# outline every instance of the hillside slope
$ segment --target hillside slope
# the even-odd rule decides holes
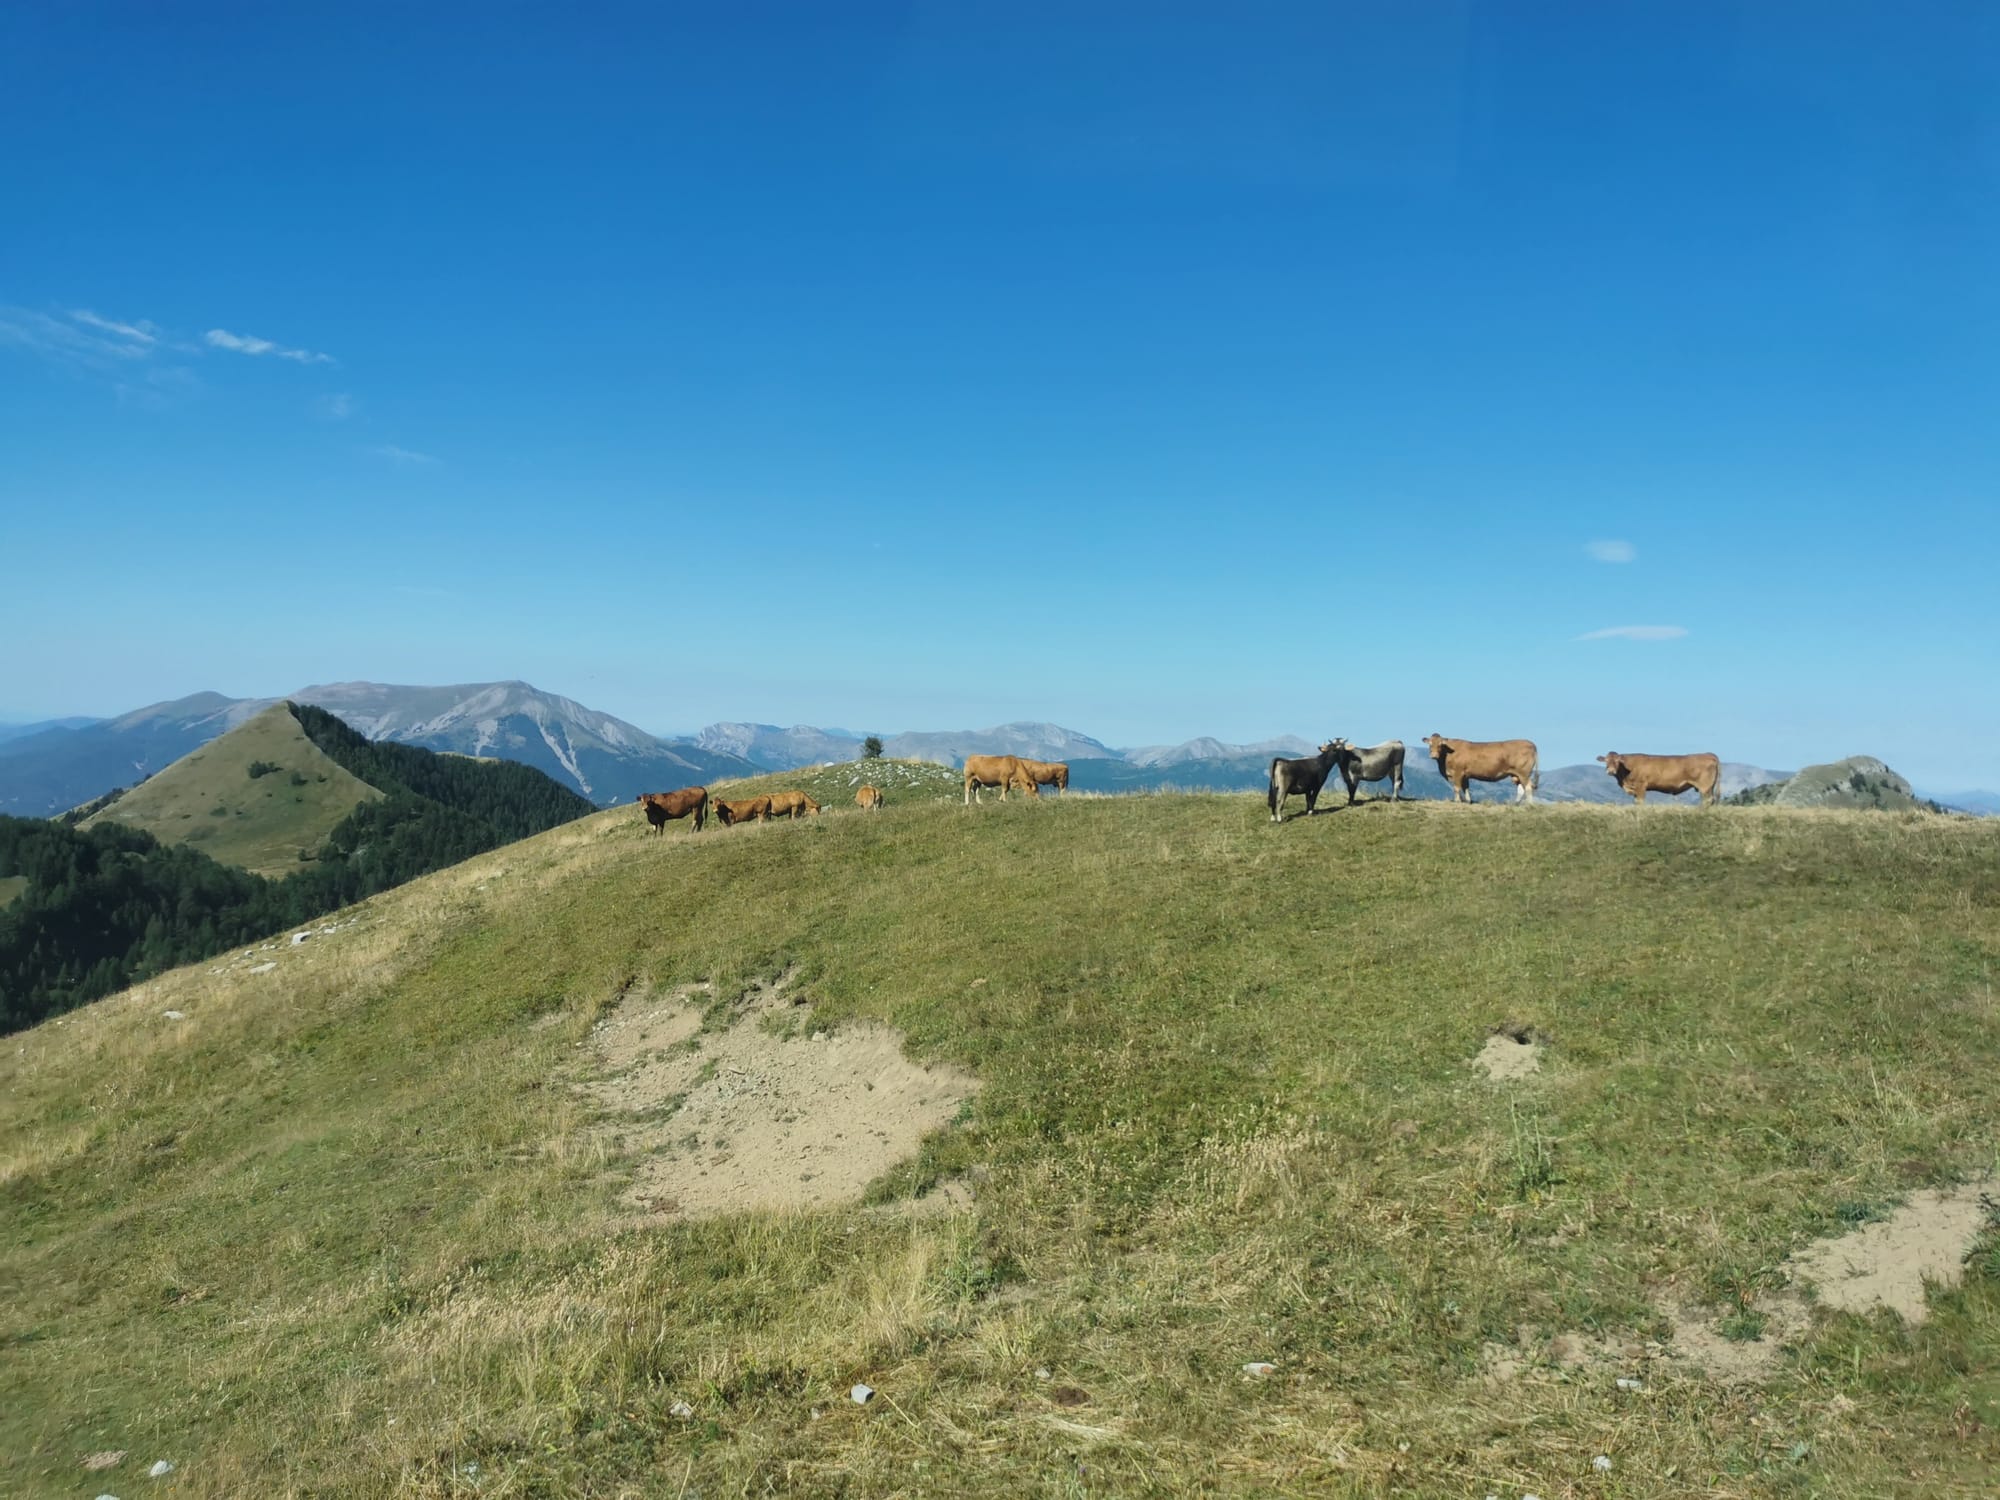
[[[287,703],[269,707],[157,773],[81,823],[85,828],[112,821],[147,831],[166,844],[193,843],[215,860],[274,879],[292,873],[318,850],[337,825],[363,803],[381,799],[383,793],[341,768],[307,737]]]
[[[2000,1115],[2000,826],[1960,820],[1822,812],[1378,807],[1273,827],[1243,796],[921,805],[659,842],[622,809],[587,818],[371,900],[304,947],[181,971],[14,1039],[0,1056],[0,1491],[78,1494],[82,1454],[125,1450],[127,1472],[169,1458],[177,1493],[632,1494],[1445,1494],[1974,1496],[1990,1485],[2000,1238],[1977,1240],[1962,1288],[1932,1290],[1926,1324],[1805,1307],[1785,1284],[1788,1255],[1995,1165]],[[756,1010],[771,1048],[835,1047],[866,1020],[899,1027],[911,1052],[976,1074],[978,1097],[862,1204],[703,1219],[627,1206],[635,1139],[671,1135],[681,1099],[611,1118],[591,1084],[600,1021],[704,981],[694,1026],[656,1044],[731,1062],[710,1088],[753,1111],[764,1086],[733,1020],[780,974],[811,1011]],[[1503,1085],[1469,1066],[1498,1026],[1540,1042],[1542,1071]],[[729,1130],[674,1145],[668,1173],[724,1169]],[[854,1104],[830,1128],[869,1132],[869,1106]]]

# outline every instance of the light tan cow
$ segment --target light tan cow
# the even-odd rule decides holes
[[[1691,789],[1699,791],[1703,806],[1713,806],[1719,799],[1720,765],[1718,757],[1711,753],[1679,755],[1626,754],[1618,752],[1609,752],[1597,758],[1624,790],[1642,805],[1649,790],[1672,795]]]
[[[1445,780],[1453,787],[1454,801],[1471,802],[1468,782],[1512,779],[1517,787],[1516,801],[1531,800],[1538,783],[1538,751],[1533,741],[1522,739],[1488,742],[1453,739],[1432,733],[1423,742]]]
[[[761,822],[769,819],[771,808],[771,798],[767,795],[734,801],[718,798],[712,799],[711,805],[717,818],[726,826],[732,826],[740,821],[751,820]]]
[[[978,799],[980,788],[997,786],[1004,801],[1009,787],[1020,787],[1032,796],[1039,794],[1037,784],[1024,775],[1020,758],[1013,756],[996,756],[976,755],[967,757],[964,763],[964,800],[968,806]]]
[[[883,793],[872,785],[863,785],[856,794],[856,801],[858,806],[867,811],[879,811],[884,802]]]
[[[782,816],[793,820],[802,815],[817,815],[821,810],[821,806],[801,790],[787,790],[770,794],[770,816],[774,818]]]
[[[1052,763],[1020,758],[1020,766],[1024,777],[1034,782],[1038,786],[1054,785],[1060,793],[1066,791],[1069,778],[1069,767],[1067,763]]]

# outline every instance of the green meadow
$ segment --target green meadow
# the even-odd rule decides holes
[[[221,863],[279,879],[299,869],[302,855],[316,852],[334,828],[362,803],[380,799],[382,793],[343,769],[312,742],[285,703],[267,709],[206,746],[179,759],[85,821],[85,826],[109,821],[144,830],[166,844],[190,844]]]
[[[863,816],[833,768],[778,778],[829,803],[821,819],[651,836],[634,807],[603,812],[372,898],[335,934],[178,971],[9,1039],[0,1066],[0,1490],[10,1495],[740,1496],[745,1495],[1929,1496],[1990,1496],[2000,1464],[2000,1233],[1973,1235],[1959,1286],[1932,1288],[1925,1321],[1815,1307],[1785,1265],[1805,1245],[1885,1218],[1918,1191],[1980,1182],[2000,1153],[2000,823],[1912,814],[1373,803],[1273,827],[1258,796],[1014,799],[967,810],[943,787]],[[706,981],[697,1049],[731,1024],[733,1002],[783,972],[812,1008],[798,1036],[886,1022],[914,1057],[970,1072],[978,1092],[854,1203],[697,1219],[635,1214],[625,1197],[637,1167],[590,1092],[598,1023],[635,999]],[[1496,1083],[1471,1065],[1497,1027],[1540,1045],[1541,1071]],[[1755,1359],[1751,1375],[1689,1357],[1675,1320]]]

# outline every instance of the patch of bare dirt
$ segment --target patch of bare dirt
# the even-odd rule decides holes
[[[1821,1306],[1863,1313],[1876,1306],[1889,1306],[1914,1325],[1928,1316],[1925,1282],[1948,1288],[1960,1283],[1967,1254],[1992,1213],[1989,1184],[1973,1183],[1951,1189],[1919,1191],[1884,1220],[1861,1225],[1837,1239],[1819,1242],[1796,1253],[1786,1264],[1792,1275],[1815,1285]]]
[[[608,1111],[600,1131],[637,1165],[627,1204],[654,1217],[694,1218],[748,1210],[803,1209],[859,1199],[866,1184],[915,1152],[924,1135],[947,1124],[978,1087],[974,1076],[946,1067],[923,1068],[904,1055],[900,1032],[876,1022],[847,1022],[830,1031],[819,1026],[787,974],[745,996],[723,1031],[701,1031],[705,988],[629,997],[594,1030],[590,1044],[604,1075],[584,1086]],[[947,1188],[930,1211],[952,1211],[954,1193]]]
[[[1544,1044],[1538,1036],[1527,1028],[1510,1025],[1495,1029],[1471,1065],[1485,1072],[1492,1082],[1503,1082],[1520,1079],[1538,1072],[1541,1066]]]

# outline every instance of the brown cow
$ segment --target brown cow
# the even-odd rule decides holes
[[[1481,742],[1447,738],[1433,733],[1423,741],[1441,774],[1454,790],[1454,801],[1471,802],[1468,782],[1512,779],[1517,787],[1516,801],[1531,800],[1538,783],[1538,752],[1534,742],[1522,739],[1493,742]]]
[[[883,804],[884,799],[881,791],[871,785],[863,785],[856,794],[856,803],[864,810],[879,811]]]
[[[772,799],[767,795],[733,801],[716,798],[713,803],[716,815],[726,827],[746,820],[765,821],[770,817]]]
[[[1053,785],[1061,792],[1066,791],[1069,777],[1069,767],[1067,763],[1041,762],[1021,757],[1019,762],[1023,776],[1038,786]]]
[[[1008,788],[1018,786],[1032,796],[1039,795],[1038,784],[1025,776],[1020,759],[1014,756],[994,756],[977,755],[966,757],[963,770],[965,802],[968,806],[977,800],[980,788],[997,786],[1004,801]]]
[[[707,815],[709,800],[705,787],[694,786],[667,793],[640,793],[637,797],[654,832],[663,834],[667,821],[692,814],[694,831],[703,829]]]
[[[1720,761],[1713,753],[1680,755],[1625,754],[1609,751],[1598,759],[1624,791],[1632,795],[1637,803],[1644,804],[1648,791],[1659,791],[1671,796],[1690,789],[1698,790],[1703,806],[1713,806],[1719,799]]]
[[[774,818],[783,816],[794,820],[802,814],[818,815],[822,807],[802,791],[788,790],[770,794],[770,816]]]

